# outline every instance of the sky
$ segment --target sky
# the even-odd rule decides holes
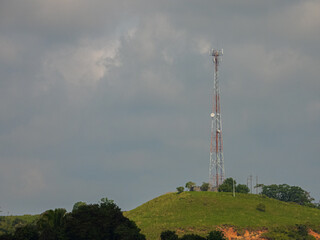
[[[225,50],[219,70],[225,165],[226,177],[233,177],[240,183],[246,184],[249,175],[258,176],[259,183],[297,185],[308,191],[318,202],[320,198],[320,44],[320,0],[286,0],[282,1],[240,0],[162,0],[1,0],[0,5],[0,208],[2,215],[21,214],[37,214],[49,209],[64,208],[70,211],[75,202],[97,203],[103,196],[112,199],[124,210],[130,210],[151,199],[185,185],[190,180],[200,184],[207,182],[209,173],[210,115],[213,78],[213,64],[209,54],[211,48]]]

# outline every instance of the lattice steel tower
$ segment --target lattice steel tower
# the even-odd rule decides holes
[[[224,180],[225,176],[224,165],[223,151],[222,130],[221,112],[220,103],[220,91],[218,75],[218,67],[221,60],[221,56],[223,55],[223,49],[219,50],[213,49],[210,54],[213,58],[214,69],[214,73],[212,98],[212,102],[211,123],[211,132],[210,155],[209,179],[209,183],[216,191],[219,186]]]

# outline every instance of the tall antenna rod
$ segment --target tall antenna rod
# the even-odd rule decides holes
[[[221,58],[223,54],[223,49],[219,50],[212,49],[210,54],[213,58],[214,70],[213,93],[212,105],[211,120],[211,132],[210,155],[209,179],[209,183],[213,189],[217,191],[219,185],[223,183],[225,176],[224,165],[223,150],[222,131],[222,127],[220,105],[220,90],[218,76],[218,68]]]

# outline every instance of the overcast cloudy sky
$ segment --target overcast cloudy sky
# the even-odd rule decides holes
[[[96,202],[104,196],[113,199],[123,210],[129,210],[159,195],[171,191],[190,180],[200,183],[208,181],[210,132],[210,99],[213,77],[213,64],[208,52],[210,48],[224,48],[224,54],[220,69],[225,167],[226,175],[234,177],[239,183],[245,183],[249,174],[258,175],[260,183],[298,185],[310,192],[318,201],[320,197],[320,44],[320,1],[314,0],[263,1],[259,0],[204,0],[200,1],[178,0],[151,1],[142,0],[0,0],[0,205],[3,215],[14,214],[40,213],[46,210],[61,207],[70,210],[76,201]]]

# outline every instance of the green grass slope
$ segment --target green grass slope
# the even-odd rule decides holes
[[[275,227],[288,226],[298,224],[310,224],[316,226],[320,226],[320,210],[302,206],[292,203],[288,203],[251,194],[237,194],[235,198],[229,193],[203,192],[184,192],[180,194],[174,193],[169,193],[156,198],[130,211],[124,213],[125,216],[134,221],[146,236],[148,240],[159,239],[160,233],[165,230],[175,230],[178,234],[193,233],[204,235],[215,229],[216,226],[227,225],[231,225],[243,229],[257,229],[265,227],[270,228]],[[256,208],[259,203],[262,203],[267,207],[265,212],[258,211]]]

